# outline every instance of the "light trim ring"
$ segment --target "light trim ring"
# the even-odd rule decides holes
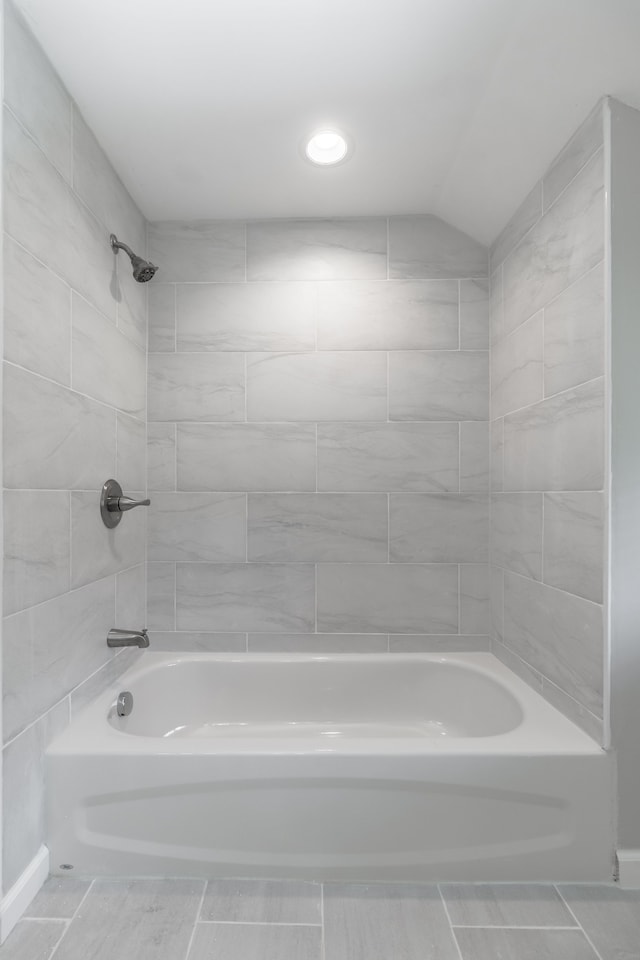
[[[304,154],[307,160],[316,165],[323,166],[335,165],[345,161],[350,156],[350,145],[346,136],[337,130],[325,128],[317,131],[307,138],[304,148]]]

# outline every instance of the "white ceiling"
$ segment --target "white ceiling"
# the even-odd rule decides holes
[[[484,242],[490,242],[598,98],[608,92],[640,108],[640,0],[206,0],[15,0],[144,214],[150,219],[349,216],[434,212]],[[299,146],[306,133],[324,125],[344,128],[356,142],[350,161],[336,168],[314,168],[300,157]]]

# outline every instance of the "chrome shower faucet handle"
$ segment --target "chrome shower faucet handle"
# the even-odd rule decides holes
[[[150,499],[137,500],[124,496],[120,485],[115,479],[110,479],[103,486],[100,499],[100,511],[104,524],[109,528],[115,528],[120,521],[123,513],[139,506],[150,506]]]

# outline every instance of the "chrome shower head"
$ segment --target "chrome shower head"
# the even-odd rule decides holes
[[[115,234],[110,234],[110,240],[111,248],[116,255],[121,248],[125,251],[129,257],[132,265],[134,279],[138,282],[143,283],[151,280],[158,268],[150,262],[145,260],[137,255],[125,244],[119,241]]]

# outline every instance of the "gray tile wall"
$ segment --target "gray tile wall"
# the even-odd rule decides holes
[[[148,621],[154,643],[166,649],[345,651],[488,649],[490,626],[488,547],[489,505],[489,299],[487,251],[436,216],[341,220],[163,223],[149,226],[149,254],[162,268],[149,293],[148,485],[153,504],[149,514]]]
[[[600,104],[576,133],[494,243],[491,253],[491,565],[494,651],[580,726],[599,739],[602,735],[604,638],[605,516],[604,486],[605,482],[605,240],[603,110]]]
[[[4,385],[3,784],[3,886],[8,890],[43,843],[42,788],[44,747],[75,711],[131,662],[129,653],[115,657],[106,645],[106,633],[113,625],[143,626],[145,615],[145,518],[141,511],[128,516],[119,529],[108,532],[99,518],[98,501],[101,485],[111,476],[118,477],[127,491],[139,494],[145,490],[146,352],[146,290],[133,280],[126,257],[114,258],[108,243],[111,230],[142,253],[146,246],[145,223],[53,70],[10,4],[5,4],[4,167]]]

